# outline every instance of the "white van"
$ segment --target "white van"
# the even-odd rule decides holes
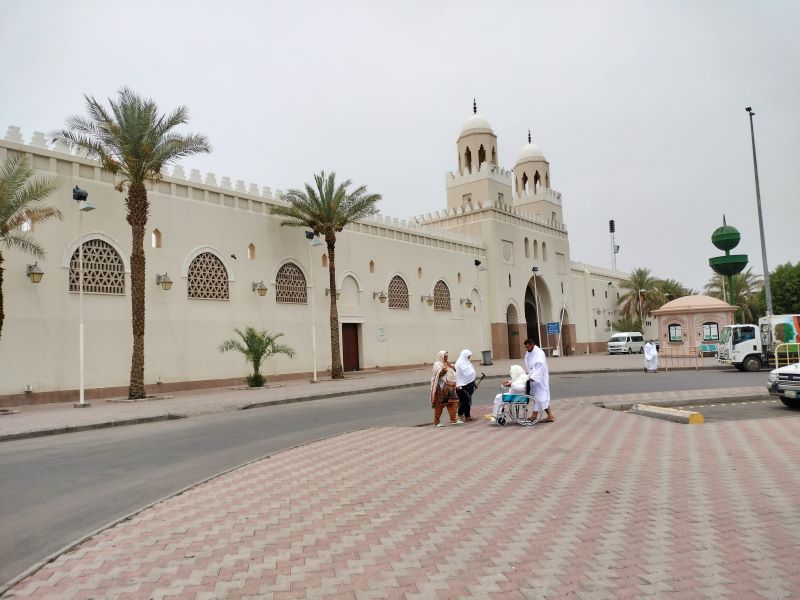
[[[643,334],[639,332],[620,332],[612,335],[608,342],[608,354],[623,353],[642,353],[645,342],[643,338]]]

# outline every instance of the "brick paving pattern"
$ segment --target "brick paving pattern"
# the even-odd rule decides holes
[[[90,539],[19,583],[4,598],[136,599],[299,598],[575,598],[582,599],[667,598],[780,599],[800,591],[800,418],[749,420],[686,426],[589,406],[591,398],[578,403],[555,404],[557,423],[500,429],[481,422],[443,428],[380,428],[354,432],[283,452],[245,466],[156,505]]]

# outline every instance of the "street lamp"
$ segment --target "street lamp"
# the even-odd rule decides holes
[[[761,204],[760,189],[754,134],[753,117],[755,114],[750,106],[745,109],[749,115],[753,158],[758,217],[761,247],[762,257],[762,264],[764,275],[764,287],[766,303],[766,309],[767,315],[773,314],[773,309],[766,250],[764,230]]]
[[[79,286],[79,398],[79,402],[72,405],[77,408],[83,408],[91,406],[85,400],[84,363],[84,321],[83,298],[84,277],[83,246],[83,214],[96,208],[88,201],[88,192],[80,189],[77,184],[73,190],[73,199],[78,203],[79,217],[79,259],[78,264]]]
[[[311,383],[318,383],[317,372],[316,339],[315,317],[314,302],[313,271],[313,261],[312,248],[316,246],[320,246],[324,243],[311,231],[306,231],[305,236],[309,241],[309,281],[311,285],[309,286],[310,294],[311,321],[312,337],[313,377]]]

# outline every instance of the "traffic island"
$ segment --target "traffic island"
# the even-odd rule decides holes
[[[632,414],[640,415],[683,424],[701,424],[705,422],[702,413],[674,408],[656,406],[641,404],[635,404],[628,412]]]

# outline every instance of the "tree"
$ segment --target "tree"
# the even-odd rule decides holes
[[[281,226],[304,227],[311,229],[315,235],[323,236],[327,247],[329,278],[329,289],[336,290],[335,254],[336,234],[341,232],[348,223],[377,214],[376,204],[381,199],[381,195],[367,193],[367,187],[362,185],[351,192],[347,189],[353,184],[349,179],[337,185],[335,172],[327,174],[323,171],[314,176],[315,187],[306,182],[304,190],[294,189],[288,190],[284,199],[288,202],[288,206],[273,206],[270,213],[284,217]],[[343,373],[339,345],[339,326],[336,293],[330,293],[330,304],[331,374],[334,379],[342,379]]]
[[[770,282],[774,314],[800,314],[800,261],[795,266],[790,262],[776,266],[770,275]],[[765,306],[765,293],[763,287],[759,294],[759,304]]]
[[[110,112],[93,97],[84,95],[88,117],[73,116],[67,120],[67,128],[51,133],[52,141],[60,141],[100,162],[102,167],[119,178],[115,190],[126,193],[127,221],[131,227],[132,236],[131,265],[131,303],[133,342],[129,391],[129,399],[145,398],[144,381],[145,285],[145,270],[144,237],[149,214],[149,204],[145,182],[160,180],[164,167],[181,158],[203,152],[210,152],[210,147],[205,136],[194,134],[183,135],[174,131],[175,127],[188,122],[188,110],[183,105],[167,115],[162,115],[153,100],[143,98],[127,87],[119,89],[117,102],[109,98]]]
[[[686,287],[680,282],[674,279],[667,278],[669,279],[661,279],[657,281],[656,285],[660,292],[661,292],[663,303],[682,297],[696,294],[695,290]],[[661,308],[657,306],[653,308]]]
[[[755,323],[762,312],[759,308],[759,294],[763,287],[763,280],[756,274],[752,272],[751,266],[747,270],[733,276],[734,292],[734,305],[739,308],[741,317],[745,323]],[[704,287],[706,294],[724,301],[728,303],[727,277],[715,273]]]
[[[282,332],[274,335],[267,330],[257,330],[251,326],[247,326],[244,331],[234,327],[234,330],[240,339],[232,338],[221,343],[218,348],[221,353],[233,350],[240,352],[245,358],[248,363],[252,365],[253,373],[245,378],[247,383],[250,387],[262,387],[266,380],[260,373],[260,368],[264,360],[268,359],[277,354],[283,354],[292,358],[296,352],[287,345],[277,343],[277,339],[283,336]]]
[[[629,317],[625,317],[619,320],[614,322],[612,329],[617,332],[624,331],[626,332],[631,331],[637,332],[642,331],[642,323],[638,317],[633,318]]]
[[[619,298],[618,304],[622,306],[621,311],[622,316],[632,320],[638,319],[640,324],[649,313],[664,304],[664,296],[658,286],[659,280],[651,276],[650,268],[637,268],[632,271],[629,278],[621,283],[620,287],[628,291]]]
[[[26,157],[14,154],[8,158],[0,168],[0,248],[20,250],[38,258],[45,257],[45,251],[32,235],[30,228],[35,224],[41,223],[52,218],[62,219],[61,211],[53,207],[41,205],[40,202],[52,193],[57,187],[55,180],[42,178],[32,179],[34,172]],[[3,255],[0,249],[0,336],[4,321],[3,276]]]

